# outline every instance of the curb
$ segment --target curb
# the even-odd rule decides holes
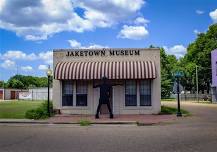
[[[58,125],[65,124],[80,125],[80,123],[78,122],[56,122],[40,121],[0,121],[0,124],[54,124]],[[142,123],[134,121],[122,121],[118,122],[119,121],[115,122],[91,122],[90,125],[130,125],[145,126],[150,126],[160,124],[158,123]]]

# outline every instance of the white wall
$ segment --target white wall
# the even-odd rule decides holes
[[[161,96],[160,79],[160,50],[158,49],[141,49],[140,47],[140,56],[113,56],[99,57],[101,56],[96,57],[92,56],[93,57],[66,57],[66,51],[72,51],[70,50],[65,50],[54,51],[53,58],[54,58],[53,67],[55,68],[56,64],[59,62],[68,61],[66,62],[71,62],[78,61],[76,62],[98,61],[108,61],[106,62],[113,61],[152,61],[156,64],[157,78],[152,80],[151,86],[152,94],[152,106],[150,107],[124,107],[125,101],[124,86],[115,86],[113,92],[113,96],[114,104],[113,102],[114,112],[116,114],[150,114],[154,113],[155,114],[160,112],[160,100]],[[63,114],[64,113],[79,114],[95,114],[98,103],[99,93],[99,89],[93,89],[92,86],[92,82],[89,83],[88,98],[88,107],[84,108],[68,107],[62,107],[61,104],[62,104],[61,81],[57,80],[53,80],[53,87],[54,91],[53,96],[54,108],[58,109],[62,109]]]

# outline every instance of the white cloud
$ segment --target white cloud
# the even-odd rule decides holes
[[[1,13],[3,6],[4,8],[5,2],[5,0],[1,0],[0,3],[0,11]]]
[[[130,26],[124,25],[118,35],[118,38],[124,38],[128,39],[139,40],[144,38],[148,36],[149,33],[147,29],[143,26]]]
[[[72,39],[73,40],[68,40],[69,43],[72,48],[88,49],[92,49],[96,48],[94,49],[99,48],[108,48],[108,46],[104,46],[96,44],[91,44],[87,46],[82,46],[80,42],[77,41]]]
[[[130,18],[136,14],[141,8],[145,3],[143,0],[106,0],[108,1],[102,0],[80,0],[79,3],[82,8],[84,8],[85,12],[84,13],[84,18],[85,18],[89,21],[96,27],[109,27],[122,21],[124,21],[128,18]]]
[[[48,68],[48,66],[46,65],[39,65],[38,68],[40,70],[46,71]]]
[[[21,51],[17,50],[10,50],[8,51],[0,56],[2,57],[0,58],[5,59],[13,59],[28,60],[34,60],[38,57],[33,53],[29,54],[27,54]]]
[[[144,0],[83,0],[36,0],[32,1],[26,0],[15,0],[11,1],[1,0],[0,3],[0,28],[12,31],[28,40],[36,41],[39,40],[45,40],[55,34],[61,32],[65,31],[80,32],[89,31],[99,27],[101,28],[110,27],[121,22],[124,22],[129,19],[136,16],[140,10],[143,5],[145,4]],[[78,8],[84,11],[82,15],[77,13],[76,10]]]
[[[16,64],[15,63],[14,61],[9,60],[5,60],[2,64],[1,62],[1,67],[7,69],[14,69]]]
[[[185,47],[182,45],[175,45],[171,47],[163,46],[163,47],[165,50],[167,54],[174,55],[178,58],[182,57],[186,54],[187,50],[186,47]]]
[[[210,16],[213,21],[213,22],[217,23],[217,9],[216,9],[208,14],[210,15]]]
[[[46,51],[48,52],[43,52],[39,53],[38,57],[39,55],[39,59],[41,59],[46,63],[50,65],[53,63],[53,52],[51,51]]]
[[[74,48],[80,48],[81,47],[81,43],[77,42],[79,41],[73,40],[68,40],[68,42],[69,42],[71,47]]]
[[[196,10],[196,14],[200,15],[204,14],[204,11],[200,10]]]
[[[193,32],[197,35],[201,33],[202,32],[199,32],[196,28]]]
[[[53,53],[52,51],[42,52],[41,52],[37,54],[33,53],[27,54],[25,52],[18,50],[8,50],[10,51],[6,51],[4,54],[0,54],[0,59],[5,60],[20,60],[29,61],[42,60],[44,63],[49,64],[51,65],[53,62]]]
[[[91,49],[104,48],[108,48],[108,46],[104,46],[96,44],[92,44],[86,47],[83,48],[86,48]]]
[[[26,71],[24,72],[32,71],[34,69],[30,66],[21,66],[21,70]]]
[[[137,17],[134,22],[136,25],[147,25],[150,21],[142,17]]]

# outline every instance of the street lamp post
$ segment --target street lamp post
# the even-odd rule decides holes
[[[52,69],[51,71],[50,67],[49,65],[46,73],[48,78],[48,100],[47,107],[48,117],[50,117],[50,104],[49,106],[50,100],[50,78],[52,74]]]
[[[182,75],[182,73],[180,72],[176,72],[175,75],[177,83],[177,101],[178,99],[177,104],[178,108],[177,113],[177,117],[182,117],[182,114],[180,108],[180,78]]]
[[[199,102],[199,98],[198,97],[199,93],[198,84],[198,66],[196,64],[196,85],[197,95],[196,93],[197,97],[196,95],[197,99],[197,102]]]

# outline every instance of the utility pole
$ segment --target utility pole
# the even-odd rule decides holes
[[[199,103],[198,94],[198,66],[196,64],[196,85],[197,95],[196,98],[197,96],[197,100]]]
[[[19,68],[17,64],[16,69],[16,75],[18,75],[18,72]]]

